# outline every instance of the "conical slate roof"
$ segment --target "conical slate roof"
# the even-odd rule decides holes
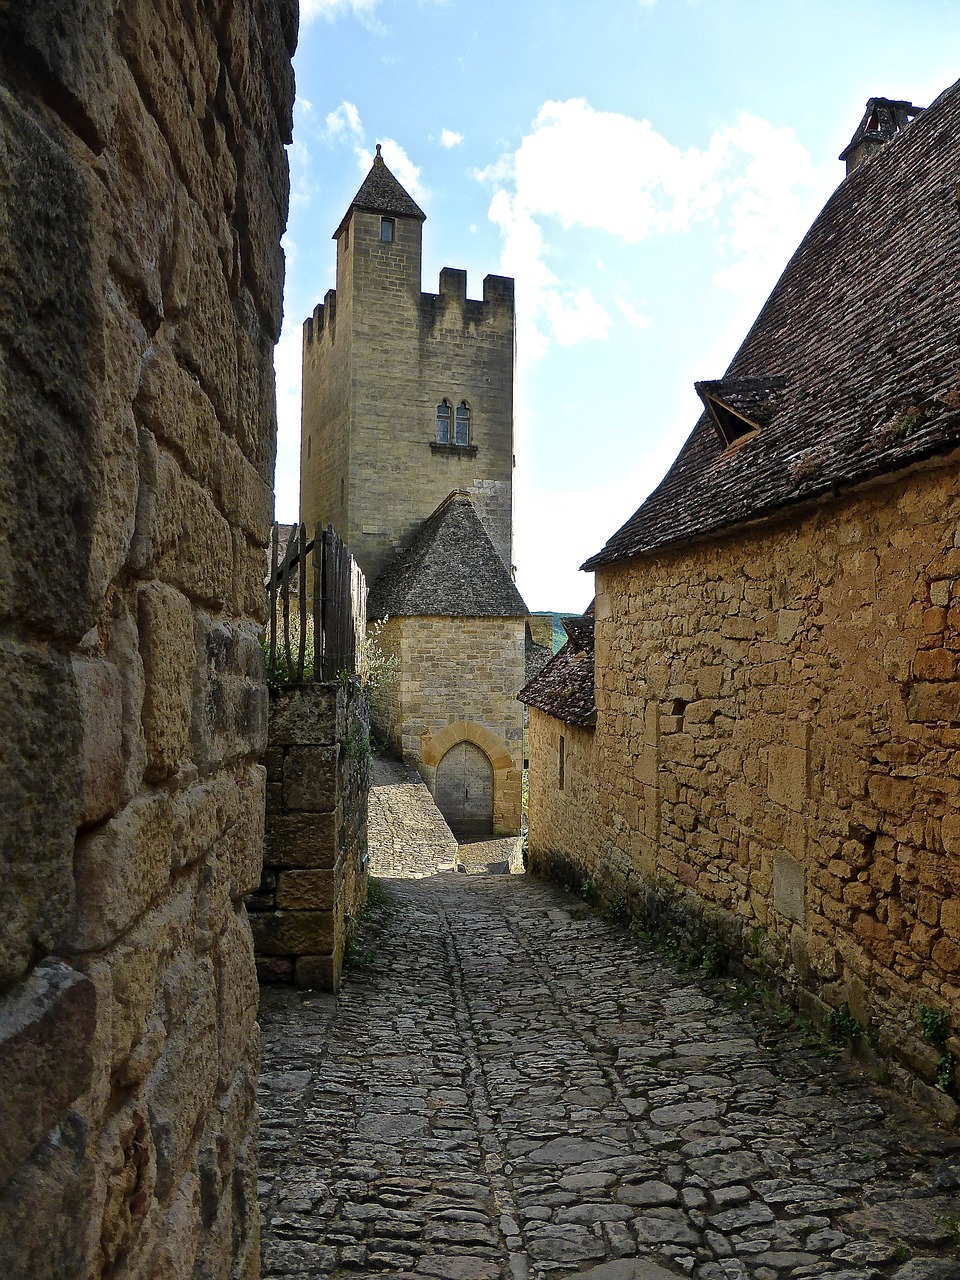
[[[466,493],[454,490],[423,524],[408,548],[383,571],[371,586],[368,602],[368,617],[405,616],[526,617],[528,610]]]
[[[415,218],[422,222],[426,220],[426,216],[383,161],[381,154],[381,146],[378,142],[373,164],[368,174],[345,214],[333,237],[337,238],[352,211],[357,210],[367,212]]]

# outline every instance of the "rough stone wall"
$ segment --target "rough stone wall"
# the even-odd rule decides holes
[[[336,991],[339,986],[345,943],[366,894],[367,798],[369,787],[369,718],[365,698],[334,682],[272,690],[268,749],[264,758],[267,770],[267,814],[263,874],[257,892],[248,898],[259,974],[262,981],[293,981],[297,986]]]
[[[457,742],[468,741],[484,750],[494,769],[494,830],[499,834],[514,834],[520,830],[523,720],[521,705],[515,698],[524,681],[524,618],[409,617],[389,619],[380,631],[379,644],[384,653],[398,657],[400,676],[379,692],[374,710],[375,723],[404,761],[417,766],[432,792],[436,767],[446,750]]]
[[[0,6],[0,636],[0,774],[4,916],[0,938],[0,1264],[7,1277],[226,1277],[258,1274],[255,1143],[256,989],[251,936],[241,898],[259,879],[267,702],[256,630],[263,613],[263,550],[270,526],[274,434],[272,347],[279,331],[287,180],[283,142],[289,138],[296,14],[293,3],[43,2]]]
[[[596,846],[597,778],[595,767],[595,730],[562,722],[535,708],[530,708],[528,733],[529,751],[528,784],[528,867],[533,874],[563,882],[578,879],[577,865],[572,859],[581,850],[591,849]],[[561,737],[563,741],[563,775],[561,783]]]
[[[956,676],[960,645],[960,487],[954,458],[949,464],[900,478],[792,519],[603,570],[597,576],[596,836],[580,853],[571,840],[564,849],[605,892],[642,902],[653,888],[713,908],[761,953],[809,1013],[847,1005],[880,1052],[905,1061],[923,1079],[933,1081],[945,1050],[960,1057],[960,706]],[[954,1031],[944,1046],[932,1044],[917,1021],[920,1004],[946,1013]]]
[[[301,514],[307,524],[332,522],[351,547],[370,583],[407,543],[417,528],[454,489],[469,492],[492,540],[509,568],[512,554],[513,391],[514,323],[513,281],[487,276],[483,302],[466,299],[466,272],[444,270],[438,294],[421,294],[421,222],[398,216],[394,242],[379,241],[380,215],[354,211],[337,241],[337,288],[304,324],[303,423],[301,450]],[[436,407],[445,396],[454,407],[465,398],[472,409],[472,448],[434,449]]]

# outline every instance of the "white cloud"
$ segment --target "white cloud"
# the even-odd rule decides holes
[[[353,14],[371,26],[379,0],[301,0],[300,7],[301,20],[306,24],[319,16],[331,21],[344,14]]]
[[[639,329],[644,329],[649,327],[651,323],[651,318],[637,309],[633,304],[626,299],[618,295],[615,300],[619,309],[632,327]]]
[[[442,147],[449,149],[455,147],[463,142],[464,136],[447,128],[443,128],[441,133],[440,140]]]
[[[500,229],[502,241],[501,271],[516,276],[521,349],[532,359],[543,355],[553,341],[563,344],[608,335],[613,321],[582,280],[561,280],[553,268],[562,231],[580,228],[601,232],[633,246],[655,237],[688,235],[703,223],[713,240],[714,284],[752,297],[761,284],[772,285],[772,267],[781,265],[809,219],[811,191],[825,194],[835,182],[833,170],[818,169],[793,132],[748,115],[714,133],[704,149],[676,147],[646,120],[596,110],[584,99],[545,102],[518,148],[475,176],[495,188],[487,214]],[[651,323],[627,299],[612,299],[626,322],[639,329]]]
[[[351,136],[358,139],[363,139],[363,129],[358,110],[355,104],[345,100],[333,111],[326,116],[325,123],[328,137],[335,139]]]

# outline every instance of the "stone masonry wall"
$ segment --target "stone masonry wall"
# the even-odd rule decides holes
[[[248,898],[261,981],[293,981],[297,986],[336,991],[339,986],[345,943],[366,895],[367,801],[369,786],[369,719],[365,697],[335,682],[272,690],[268,748],[265,758],[267,773],[267,812],[263,875],[257,892]]]
[[[595,847],[598,779],[595,768],[595,732],[593,728],[567,724],[531,707],[529,712],[528,823],[528,867],[533,874],[563,882],[583,874],[577,863],[571,860],[579,851]],[[563,741],[563,780],[560,779],[561,737]]]
[[[445,751],[456,742],[470,741],[486,752],[494,771],[494,827],[496,834],[515,834],[520,830],[523,734],[522,706],[515,698],[524,681],[524,618],[409,617],[388,619],[379,634],[378,643],[384,654],[398,657],[400,675],[378,694],[374,710],[375,723],[404,761],[417,766],[431,790],[436,767]]]
[[[718,910],[780,976],[807,1013],[824,1015],[847,1004],[877,1052],[907,1062],[926,1101],[937,1100],[922,1083],[957,1075],[945,1053],[960,1057],[960,659],[960,485],[954,458],[948,464],[902,477],[812,511],[711,542],[604,570],[597,575],[597,833],[581,863],[606,892],[641,901],[654,888]],[[946,1043],[923,1033],[921,1005],[943,1016]]]
[[[0,932],[0,1269],[6,1277],[254,1277],[259,1269],[256,1176],[257,994],[251,936],[242,897],[260,877],[267,702],[257,632],[263,617],[263,550],[270,527],[275,426],[272,350],[279,330],[283,263],[279,240],[285,223],[296,9],[292,1],[40,0],[0,6],[0,614],[0,774],[3,916]]]

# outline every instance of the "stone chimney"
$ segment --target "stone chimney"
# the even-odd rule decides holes
[[[846,162],[846,171],[848,175],[882,146],[896,136],[923,110],[906,101],[875,97],[868,100],[863,118],[850,142],[838,158]]]

